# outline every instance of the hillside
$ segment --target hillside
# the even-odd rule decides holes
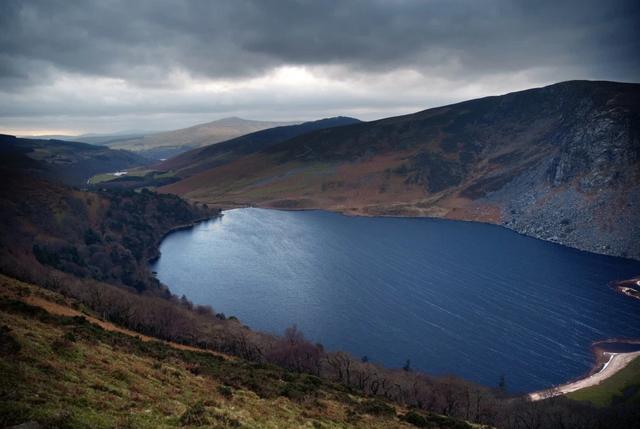
[[[229,163],[245,155],[262,150],[290,139],[317,130],[359,123],[360,121],[354,118],[344,117],[334,117],[304,123],[297,125],[281,126],[259,131],[245,135],[223,142],[207,146],[184,153],[161,163],[155,167],[159,170],[172,171],[175,175],[185,178],[206,170]]]
[[[147,191],[139,192],[128,191],[89,193],[33,176],[31,167],[23,171],[21,166],[25,164],[38,168],[39,164],[26,156],[13,160],[12,168],[6,167],[7,158],[0,165],[0,261],[0,271],[42,281],[47,278],[49,270],[54,269],[85,279],[91,279],[129,286],[138,290],[157,289],[160,283],[150,274],[147,264],[149,258],[156,256],[156,244],[165,233],[177,226],[188,224],[218,212],[196,207],[172,195],[161,196]]]
[[[158,133],[132,139],[113,141],[104,144],[113,149],[123,149],[136,152],[152,159],[163,159],[196,148],[228,140],[246,134],[265,129],[286,125],[296,124],[293,122],[277,122],[246,120],[234,117],[230,117],[182,129]]]
[[[289,372],[272,365],[258,365],[158,341],[143,341],[104,323],[97,325],[95,317],[71,308],[73,304],[58,294],[44,291],[31,285],[0,276],[0,417],[1,427],[30,422],[33,427],[98,428],[126,427],[131,428],[207,427],[226,428],[289,428],[312,427],[335,428],[416,428],[407,421],[428,423],[434,427],[465,429],[472,427],[465,422],[432,414],[411,412],[386,401],[367,398],[349,391],[337,384],[324,381],[314,376]]]
[[[32,173],[36,173],[43,177],[56,180],[69,185],[78,186],[85,186],[88,179],[99,173],[112,172],[145,165],[150,161],[137,154],[122,150],[113,150],[108,148],[77,142],[72,142],[57,140],[25,139],[7,135],[0,135],[0,155],[3,159],[0,163],[5,164],[22,157],[24,163],[30,163]]]
[[[361,215],[430,216],[495,223],[532,236],[595,252],[640,258],[640,128],[640,85],[597,81],[569,81],[541,88],[474,100],[397,117],[316,131],[246,155],[226,164],[212,167],[162,188],[162,192],[173,193],[195,200],[222,206],[252,205],[293,209],[320,208]],[[189,171],[189,165],[181,165],[182,170]]]

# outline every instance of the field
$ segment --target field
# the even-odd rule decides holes
[[[138,187],[154,186],[158,184],[167,183],[174,179],[174,173],[169,171],[167,172],[147,169],[141,168],[143,169],[137,169],[127,170],[127,174],[117,176],[112,173],[103,173],[92,176],[88,181],[88,184],[93,185],[113,183],[118,183],[125,184],[130,183]]]
[[[597,406],[607,406],[615,403],[626,402],[634,403],[640,405],[640,358],[635,358],[628,366],[617,373],[597,386],[583,389],[569,394],[568,397],[575,400],[584,401],[588,401]]]

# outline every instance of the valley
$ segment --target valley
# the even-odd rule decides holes
[[[213,301],[217,312],[193,290],[181,290],[181,282],[165,278],[164,269],[155,277],[146,262],[164,263],[171,252],[157,259],[159,242],[170,232],[163,244],[182,234],[193,234],[210,223],[193,224],[219,216],[219,208],[144,189],[101,189],[90,191],[71,188],[50,176],[40,174],[48,160],[30,158],[26,152],[15,151],[0,164],[1,235],[0,240],[2,278],[3,342],[28,372],[25,376],[10,365],[1,367],[7,376],[0,392],[8,408],[0,410],[3,425],[33,420],[55,425],[62,421],[105,427],[115,419],[139,427],[186,425],[194,412],[199,421],[262,427],[266,407],[272,410],[284,401],[293,415],[269,410],[273,425],[295,427],[304,419],[320,419],[325,426],[395,427],[416,426],[465,427],[467,421],[507,427],[512,416],[542,418],[546,409],[555,408],[564,416],[573,416],[579,408],[584,421],[613,420],[632,416],[633,399],[603,409],[562,398],[542,401],[533,408],[523,396],[505,397],[506,391],[492,388],[497,372],[485,379],[488,387],[450,375],[402,351],[394,360],[380,359],[374,349],[370,360],[341,351],[343,344],[334,332],[322,338],[328,347],[308,340],[317,338],[313,325],[303,325],[308,337],[292,324],[302,320],[299,313],[314,314],[312,304],[271,315],[281,322],[268,332],[247,313],[235,311],[224,303],[223,294]],[[189,375],[192,360],[183,353],[201,353],[214,357],[222,354],[243,368],[240,372],[225,366],[210,373],[214,381],[237,391],[250,390],[259,396],[253,409],[244,397],[237,405],[215,401],[205,392],[185,397],[175,390],[161,393],[176,406],[170,409],[153,407],[159,387],[120,380],[98,365],[84,369],[81,377],[102,380],[95,386],[113,386],[106,390],[74,381],[55,387],[55,391],[81,391],[81,402],[63,392],[56,401],[42,382],[41,363],[27,360],[35,346],[61,372],[75,375],[75,363],[93,361],[96,349],[109,354],[113,363],[144,359],[144,373],[163,378],[155,369],[168,365],[186,368],[178,386],[198,390],[200,369]],[[258,211],[257,223],[276,225],[277,216],[315,215],[308,213]],[[594,292],[619,301],[619,311],[636,302],[594,283]],[[320,406],[314,414],[297,415],[300,406],[308,410],[310,400],[332,401],[336,391],[335,405]],[[438,341],[434,337],[420,340],[432,350],[441,354],[456,342]],[[335,387],[317,388],[287,381],[312,376]],[[288,233],[296,236],[280,244],[310,244],[288,220]],[[325,257],[330,256],[332,229],[315,222],[324,234],[312,234],[316,239],[326,234]],[[82,357],[70,366],[56,357],[67,350]],[[47,406],[35,414],[29,398],[37,393]],[[478,371],[467,361],[457,373],[476,378]],[[262,374],[263,365],[274,365],[275,371],[289,370],[294,375]],[[52,323],[72,328],[73,335],[61,331],[62,340],[50,336],[58,332]],[[388,246],[400,230],[390,229],[388,237],[372,235]],[[229,287],[221,273],[201,275],[202,279],[218,277],[217,287]],[[29,326],[45,343],[34,345],[24,327]],[[353,326],[373,317],[354,314],[357,318],[340,326]],[[87,329],[84,320],[108,330],[109,334]],[[138,335],[148,347],[117,336]],[[449,235],[443,223],[436,228],[445,244]],[[343,219],[375,222],[388,220],[369,217]],[[384,335],[374,340],[380,346],[395,335]],[[249,243],[257,238],[269,247],[264,235],[253,233]],[[281,296],[271,308],[281,306],[291,299]],[[271,287],[287,286],[286,275]],[[525,387],[514,376],[513,391]],[[52,319],[33,307],[43,308],[56,316]],[[197,273],[196,256],[187,269]],[[247,253],[240,248],[236,256],[246,261]],[[222,215],[222,223],[234,220],[228,213]],[[257,293],[245,299],[258,305]],[[591,364],[581,344],[585,367]],[[259,274],[244,263],[243,272]],[[418,219],[387,219],[396,222],[412,222]],[[240,288],[228,297],[242,298]],[[334,268],[336,275],[354,276]],[[629,278],[630,270],[615,276]],[[138,380],[138,375],[127,375],[127,380]],[[301,276],[290,278],[300,286]],[[179,361],[166,362],[168,354]],[[320,217],[339,215],[317,212]],[[125,355],[118,344],[127,344]],[[238,405],[241,414],[229,411]],[[114,409],[104,403],[122,404]],[[139,350],[140,355],[132,356],[130,350]],[[269,222],[266,212],[276,216]],[[136,391],[135,399],[125,392]],[[393,368],[379,366],[380,360]],[[460,224],[472,228],[484,225]],[[234,246],[220,246],[230,252]],[[325,283],[340,286],[341,281]]]
[[[300,1],[220,0],[86,0],[82,1],[2,0],[0,8],[0,429],[637,429],[640,425],[640,77],[639,44],[640,2],[631,0],[538,2],[503,0]]]

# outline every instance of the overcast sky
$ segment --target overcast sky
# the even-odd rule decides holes
[[[466,99],[524,89],[570,79],[597,79],[640,82],[640,0],[521,1],[481,0],[292,1],[246,0],[212,1],[1,0],[0,13],[0,132],[26,135],[173,129],[229,116],[273,120],[305,120],[346,114],[367,120],[411,112]]]

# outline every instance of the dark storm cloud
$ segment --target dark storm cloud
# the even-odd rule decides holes
[[[148,84],[160,84],[169,70],[183,70],[195,76],[237,78],[258,74],[279,64],[340,65],[352,69],[376,72],[401,66],[475,76],[498,71],[519,70],[534,67],[574,67],[588,74],[609,75],[614,79],[638,79],[640,8],[637,1],[519,1],[259,1],[94,1],[6,1],[1,2],[0,73],[6,84],[17,85],[48,76],[56,70],[122,78]]]
[[[18,123],[24,129],[63,123],[80,124],[88,116],[122,120],[125,115],[136,115],[139,122],[147,115],[199,113],[198,118],[229,113],[265,118],[276,115],[292,119],[347,113],[370,118],[413,110],[452,101],[570,79],[640,80],[640,3],[636,0],[511,1],[503,0],[371,0],[326,0],[310,1],[240,0],[213,1],[123,0],[55,1],[1,0],[0,9],[0,131]],[[316,80],[297,82],[286,73],[256,85],[251,79],[269,76],[283,66],[308,68]],[[222,81],[241,84],[233,89],[211,89],[205,84]],[[165,126],[165,121],[150,121],[148,127]]]

